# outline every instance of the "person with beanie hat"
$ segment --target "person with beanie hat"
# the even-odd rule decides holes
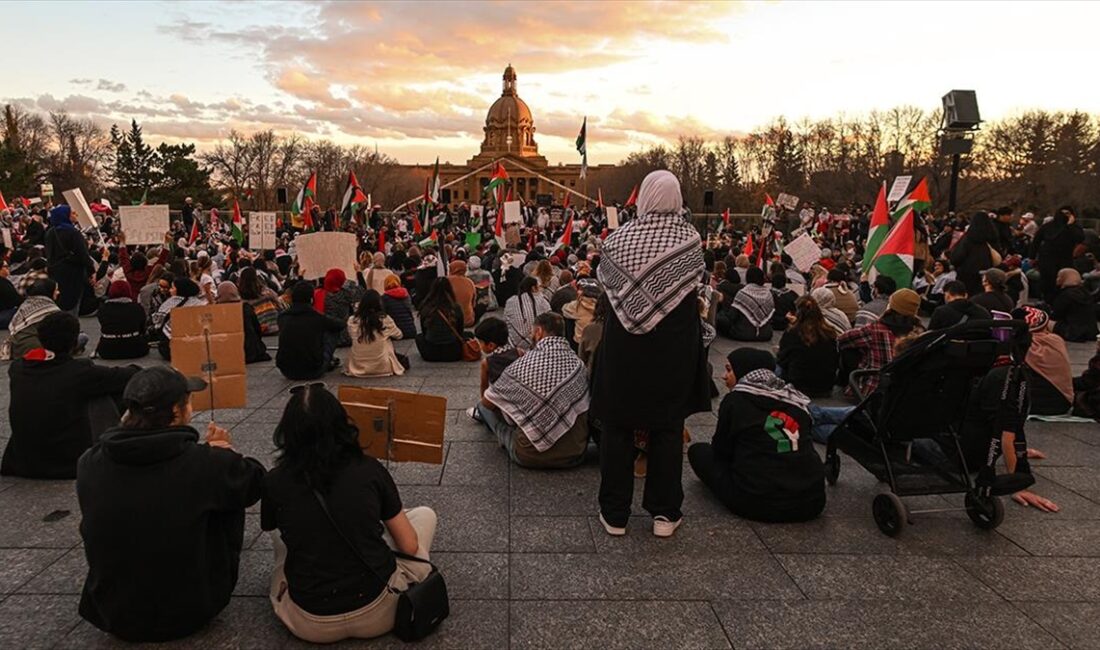
[[[887,305],[887,310],[912,318],[916,317],[918,313],[920,305],[920,295],[911,289],[905,288],[896,291],[891,295]]]
[[[102,359],[131,359],[144,357],[148,354],[149,348],[145,335],[146,314],[143,308],[134,301],[132,285],[127,279],[113,281],[108,287],[107,300],[101,304],[97,313],[101,334],[96,353]]]
[[[920,305],[920,295],[910,289],[899,289],[892,294],[886,310],[878,320],[862,327],[850,330],[838,336],[837,342],[840,355],[840,370],[837,381],[844,383],[846,396],[855,399],[867,396],[877,388],[879,381],[878,374],[862,377],[858,383],[860,395],[856,395],[848,383],[850,372],[857,370],[878,370],[893,359],[895,340],[922,327],[917,315]]]
[[[722,400],[712,443],[695,443],[688,449],[688,459],[694,473],[734,514],[751,520],[767,522],[799,522],[812,520],[822,513],[826,501],[823,466],[811,439],[810,399],[774,374],[776,360],[769,352],[751,348],[737,348],[728,355],[724,380],[730,391]]]
[[[975,304],[980,306],[991,312],[996,311],[1009,314],[1015,307],[1015,300],[1006,293],[1007,274],[999,268],[989,268],[981,273],[981,281],[983,292],[973,296],[970,300]]]

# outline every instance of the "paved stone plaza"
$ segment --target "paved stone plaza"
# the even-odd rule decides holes
[[[423,364],[409,341],[397,346],[413,358],[413,369],[403,378],[349,381],[446,396],[449,408],[444,465],[393,465],[405,505],[429,505],[440,514],[433,555],[448,580],[453,612],[437,634],[419,646],[458,648],[610,648],[1005,647],[1100,647],[1100,428],[1095,424],[1030,423],[1029,440],[1051,458],[1035,463],[1038,492],[1057,501],[1063,512],[1050,516],[1006,502],[1006,522],[995,532],[979,532],[961,511],[921,516],[896,541],[880,534],[871,518],[870,502],[879,486],[849,459],[822,518],[810,524],[764,525],[737,519],[706,493],[684,463],[685,523],[671,540],[654,539],[647,516],[633,518],[626,538],[608,538],[596,519],[597,466],[594,453],[583,468],[543,473],[512,467],[484,429],[463,415],[477,397],[477,364]],[[78,618],[77,603],[85,572],[74,483],[0,479],[0,648],[125,647]],[[273,615],[267,596],[272,540],[259,529],[259,504],[248,512],[240,577],[233,602],[205,631],[173,646],[204,648],[270,648],[307,646],[293,638]],[[248,367],[248,409],[217,412],[217,421],[230,429],[236,449],[272,466],[272,431],[291,386],[269,362]],[[716,420],[714,412],[693,416],[688,423],[694,440],[710,440]],[[3,444],[9,435],[7,369],[0,384]],[[1080,373],[1094,346],[1070,343],[1075,375]],[[716,370],[734,344],[720,339],[710,352]],[[961,497],[909,499],[934,508],[961,504]],[[401,643],[388,637],[370,642],[345,642],[346,647],[392,647]],[[346,379],[334,373],[327,379],[333,387]],[[95,320],[83,319],[85,329],[95,329]],[[142,364],[161,363],[151,355]]]

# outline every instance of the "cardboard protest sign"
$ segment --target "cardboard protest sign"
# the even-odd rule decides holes
[[[122,230],[126,235],[127,244],[141,245],[150,244],[158,244],[164,241],[165,233],[169,231],[169,205],[140,205],[138,206],[119,206],[119,216]]]
[[[76,213],[80,224],[82,228],[94,228],[99,226],[85,199],[80,188],[75,188],[62,192],[63,196],[74,213]]]
[[[790,256],[795,267],[802,272],[809,272],[812,265],[820,261],[821,257],[821,250],[818,246],[808,234],[804,233],[784,246],[784,252]]]
[[[276,212],[250,212],[248,218],[248,239],[249,247],[255,250],[274,250],[276,246]]]
[[[10,228],[4,228],[0,230],[0,236],[2,236],[3,245],[6,249],[11,250],[14,248],[13,244],[12,233]]]
[[[912,175],[905,175],[896,177],[887,197],[887,202],[892,202],[897,201],[904,197],[912,179]]]
[[[505,217],[504,215],[504,224],[510,224],[514,223],[517,224],[522,223],[522,215],[520,203],[519,201],[507,201],[504,204]]]
[[[172,336],[170,341],[172,366],[186,376],[198,376],[209,383],[208,389],[192,396],[193,407],[196,411],[229,408],[242,408],[246,406],[246,376],[244,350],[243,312],[240,302],[218,305],[206,305],[173,309],[171,313]]]
[[[443,441],[447,402],[446,398],[390,389],[343,385],[338,387],[338,398],[359,430],[359,444],[364,453],[376,459],[403,462],[411,461],[438,464],[443,463]]]
[[[617,212],[617,208],[613,207],[605,207],[608,229],[617,229],[619,226],[619,221]]]
[[[799,203],[799,197],[797,196],[785,193],[779,193],[775,203],[784,208],[792,211],[796,209]]]
[[[357,248],[357,239],[355,233],[319,232],[299,236],[294,241],[298,256],[299,268],[304,270],[303,278],[309,280],[323,277],[328,270],[335,268],[343,270],[348,278],[354,279]]]

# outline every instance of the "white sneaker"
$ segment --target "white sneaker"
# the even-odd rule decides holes
[[[476,407],[471,407],[466,410],[466,415],[472,420],[480,423],[484,423],[484,420],[480,416],[478,412]]]
[[[653,528],[653,533],[656,537],[663,538],[671,537],[683,521],[682,517],[674,522],[663,516],[654,517]]]
[[[612,536],[624,536],[626,533],[626,528],[613,526],[606,521],[601,513],[599,516],[599,520],[608,534]]]

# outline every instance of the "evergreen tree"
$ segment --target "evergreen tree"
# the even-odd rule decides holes
[[[127,204],[140,200],[146,191],[150,190],[158,184],[157,155],[153,148],[144,142],[142,129],[135,120],[131,120],[131,130],[125,133],[121,132],[116,125],[111,126],[110,137],[114,150],[111,173],[111,178],[114,184],[114,198],[120,204]]]

